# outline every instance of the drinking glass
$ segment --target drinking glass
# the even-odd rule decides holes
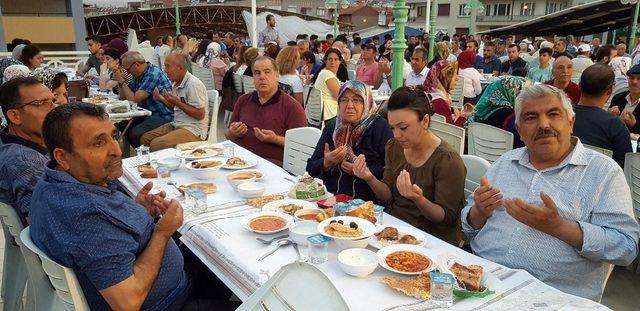
[[[232,143],[227,143],[223,144],[223,156],[226,157],[234,157],[235,155],[235,145]]]
[[[140,147],[136,148],[138,160],[142,163],[141,164],[149,163],[151,158],[150,155],[150,151],[148,146],[142,145]]]
[[[320,234],[316,234],[307,238],[308,242],[308,262],[315,264],[322,264],[328,260],[328,244],[330,239]]]
[[[206,193],[199,189],[194,189],[190,194],[193,200],[193,210],[192,208],[193,213],[197,214],[201,214],[207,211],[207,199],[206,201],[207,196]]]
[[[168,181],[169,181],[171,176],[171,172],[169,168],[165,166],[160,166],[155,170],[157,170],[158,182],[159,185],[166,185]]]
[[[379,205],[374,205],[374,216],[376,219],[376,225],[382,225],[382,221],[384,213],[384,207]]]

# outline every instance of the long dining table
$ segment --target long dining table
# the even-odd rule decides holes
[[[238,298],[244,301],[282,267],[299,259],[292,246],[285,246],[261,262],[258,258],[273,247],[256,241],[257,237],[270,238],[281,234],[263,236],[248,231],[241,226],[240,221],[244,216],[260,210],[248,205],[228,183],[224,176],[232,171],[221,169],[216,178],[212,181],[217,187],[217,192],[207,196],[207,212],[195,215],[190,209],[185,208],[184,222],[179,231],[182,235],[181,240],[219,278],[229,287]],[[524,270],[517,270],[486,260],[426,234],[425,250],[435,259],[441,256],[454,256],[462,263],[480,265],[497,280],[493,294],[483,298],[455,298],[453,306],[448,310],[609,310],[609,308],[590,300],[564,293],[543,283]],[[343,297],[351,310],[424,310],[429,308],[429,301],[419,301],[390,288],[381,281],[384,276],[400,276],[379,266],[366,278],[351,277],[342,271],[337,261],[337,246],[332,242],[329,247],[328,261],[316,266],[328,277]],[[119,180],[127,191],[133,196],[149,181],[154,181],[154,191],[165,190],[168,197],[185,202],[176,185],[184,185],[203,181],[195,179],[183,165],[168,178],[173,182],[161,182],[155,179],[142,179],[137,169],[141,161],[136,157],[123,159],[123,175]],[[241,147],[235,145],[235,156],[257,162],[255,169],[264,172],[265,195],[285,193],[293,186],[293,177],[281,168]],[[176,156],[178,149],[165,149],[151,154],[151,161]],[[382,224],[410,226],[401,220],[385,213]],[[322,310],[322,306],[304,306],[301,310]]]

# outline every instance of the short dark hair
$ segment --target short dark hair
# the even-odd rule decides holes
[[[265,19],[267,23],[271,20],[270,19],[274,17],[274,15],[270,14],[268,14]]]
[[[61,73],[56,74],[52,80],[51,83],[51,90],[53,90],[64,84],[66,86],[68,86],[68,79],[67,75],[63,72],[59,72]]]
[[[85,39],[85,41],[89,41],[90,40],[96,43],[101,43],[101,38],[96,35],[90,35],[92,36],[87,36]]]
[[[331,39],[329,38],[333,39],[335,37],[331,34],[327,34],[325,38],[327,39]]]
[[[553,55],[553,49],[549,47],[543,47],[539,49],[539,54],[541,54],[545,53],[549,55],[549,56]]]
[[[25,66],[29,66],[29,60],[34,57],[39,53],[41,52],[40,48],[35,45],[31,44],[29,44],[24,47],[21,54],[19,58],[19,61],[23,63]]]
[[[287,44],[287,46],[297,46],[297,42],[295,41],[288,41]]]
[[[310,40],[313,41],[318,39],[318,35],[314,34],[313,33],[310,37]]]
[[[520,49],[519,45],[515,44],[511,44],[507,47],[510,48],[516,47],[518,52],[520,51]]]
[[[616,52],[616,50],[615,46],[608,44],[606,45],[601,46],[597,49],[596,56],[596,61],[598,62],[604,59],[604,57],[608,57],[611,56],[612,52]],[[611,59],[608,60],[611,61]]]
[[[315,54],[311,51],[305,51],[302,55],[302,59],[305,60],[309,61],[313,63],[315,63],[316,57],[315,59]]]
[[[22,44],[26,45],[31,44],[31,41],[26,39],[16,38],[14,38],[11,42],[11,46],[13,47],[17,47],[15,46]]]
[[[416,85],[418,86],[405,87],[401,87],[395,90],[391,95],[388,101],[387,106],[388,111],[407,109],[414,111],[417,115],[420,122],[427,113],[431,117],[434,113],[431,101],[422,85]]]
[[[360,45],[362,38],[360,37],[355,37],[353,40],[354,45]]]
[[[466,41],[467,45],[469,43],[473,43],[476,48],[479,48],[479,44],[475,39],[471,39]]]
[[[103,106],[80,102],[75,102],[59,106],[50,111],[45,118],[42,129],[44,142],[51,156],[52,163],[57,164],[53,155],[54,150],[59,148],[71,152],[73,151],[73,140],[71,130],[71,123],[74,118],[80,116],[89,116],[104,120],[109,118]]]
[[[489,41],[487,42],[486,42],[484,46],[487,47],[494,47],[495,49],[496,45],[493,41]]]
[[[582,94],[593,96],[601,96],[613,86],[615,77],[613,70],[609,66],[602,64],[596,64],[586,68],[582,73],[579,84]]]
[[[10,109],[13,109],[23,101],[20,95],[20,88],[25,86],[29,86],[36,85],[41,83],[37,78],[29,76],[30,77],[21,77],[15,78],[6,82],[0,86],[0,107],[2,108],[3,114],[8,123],[10,122],[7,114]]]
[[[348,43],[348,40],[346,36],[341,34],[336,37],[334,41],[339,41],[345,43],[345,44]]]

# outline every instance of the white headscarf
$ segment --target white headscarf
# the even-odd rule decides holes
[[[219,57],[221,49],[220,43],[212,42],[207,47],[203,61],[203,67],[209,67],[212,60]]]
[[[16,64],[18,65],[13,65],[9,66],[4,70],[3,75],[3,83],[19,77],[26,77],[30,75],[30,71],[28,67],[27,66]]]
[[[12,51],[12,58],[17,60],[18,59],[20,58],[23,48],[27,45],[24,44],[20,44],[16,46],[15,46]]]

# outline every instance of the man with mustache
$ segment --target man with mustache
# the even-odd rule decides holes
[[[516,128],[526,146],[507,152],[494,162],[480,182],[480,186],[469,196],[467,206],[462,210],[461,218],[463,231],[468,238],[475,254],[514,269],[524,269],[543,282],[564,292],[597,301],[601,299],[605,283],[614,264],[624,266],[630,264],[638,254],[639,225],[634,216],[631,194],[622,170],[612,159],[596,151],[585,148],[580,139],[570,136],[577,118],[567,95],[553,86],[538,84],[524,89],[517,98],[514,109]],[[588,77],[593,78],[590,72],[585,71]]]
[[[234,106],[230,124],[225,132],[226,137],[256,154],[277,164],[281,165],[283,160],[284,144],[284,133],[289,129],[308,126],[307,119],[301,105],[294,98],[278,89],[278,83],[280,77],[276,62],[268,56],[261,56],[256,59],[251,67],[256,91],[244,95],[239,98]]]
[[[610,66],[599,64],[586,68],[580,79],[581,97],[580,103],[574,107],[576,115],[576,121],[574,127],[573,134],[579,138],[583,143],[613,151],[613,159],[622,167],[624,167],[625,154],[632,151],[629,130],[623,121],[618,117],[610,113],[603,109],[613,91],[615,75]]]
[[[183,223],[183,209],[176,200],[165,200],[164,193],[153,195],[149,193],[153,186],[150,182],[143,188],[134,200],[119,190],[114,181],[122,175],[122,155],[117,139],[118,133],[102,106],[82,103],[72,103],[53,109],[46,117],[43,126],[43,137],[51,159],[33,192],[30,210],[30,233],[34,243],[55,261],[74,270],[91,310],[179,310],[196,300],[191,294],[191,277],[185,272],[183,256],[171,237]],[[157,224],[152,217],[159,217]]]

